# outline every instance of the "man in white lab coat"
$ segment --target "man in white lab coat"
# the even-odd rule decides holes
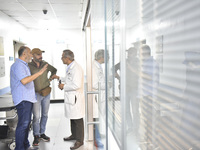
[[[103,132],[105,127],[103,119],[104,119],[105,111],[105,75],[104,75],[102,66],[101,66],[104,62],[104,51],[103,49],[99,49],[99,50],[95,52],[95,58],[93,62],[92,70],[93,74],[92,78],[93,86],[93,90],[99,90],[100,92],[100,98],[99,100],[97,95],[94,95],[93,108],[93,118],[98,121],[100,117],[100,125],[101,129],[100,130]],[[94,145],[97,147],[103,147],[103,144],[102,144],[100,135],[99,130],[99,126],[97,125],[95,125],[95,136]],[[98,105],[99,103],[99,107]],[[100,111],[100,115],[99,113]],[[101,133],[103,134],[105,133]]]
[[[99,86],[100,83],[101,97],[101,102],[105,102],[105,76],[103,72],[103,69],[101,65],[102,64],[104,63],[104,50],[101,49],[96,52],[95,53],[95,60],[93,62],[93,66],[92,70],[93,74],[93,88],[94,90],[98,90]],[[93,102],[94,106],[93,117],[96,118],[98,118],[98,111],[97,102],[97,98],[96,96],[94,103]],[[101,110],[102,110],[101,112],[103,111],[103,107]]]
[[[79,64],[74,60],[74,53],[70,50],[64,50],[62,56],[61,60],[62,58],[63,64],[67,65],[66,73],[65,77],[60,77],[56,75],[52,76],[52,78],[56,78],[60,80],[59,86],[58,87],[62,90],[64,90],[64,101],[65,115],[69,120],[70,118],[71,126],[71,136],[62,138],[65,141],[76,140],[75,145],[69,148],[72,149],[76,149],[83,145],[84,135],[84,129],[83,118],[85,114],[85,108],[84,87],[84,75],[83,70]]]

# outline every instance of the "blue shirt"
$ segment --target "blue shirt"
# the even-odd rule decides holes
[[[21,82],[21,80],[28,76],[31,76],[30,70],[27,63],[24,61],[20,59],[16,59],[16,62],[11,66],[10,73],[10,79],[11,91],[14,104],[17,105],[21,102],[24,101],[28,101],[33,103],[37,102],[36,101],[35,95],[34,82],[32,81],[24,85]]]
[[[67,67],[66,72],[68,72],[68,71],[74,62],[74,61],[70,63]]]
[[[142,63],[142,73],[146,74],[152,78],[150,79],[148,79],[142,78],[142,82],[143,96],[151,96],[155,95],[157,91],[157,87],[159,82],[159,67],[157,63],[153,58],[152,56],[148,58],[145,58]]]

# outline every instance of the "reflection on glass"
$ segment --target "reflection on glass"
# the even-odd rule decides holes
[[[183,103],[183,108],[181,124],[181,129],[182,135],[186,137],[184,141],[185,144],[194,147],[194,149],[199,149],[200,147],[196,142],[199,142],[200,136],[200,100],[199,102],[200,94],[200,82],[199,78],[200,74],[200,52],[196,51],[191,51],[189,52],[185,52],[185,59],[183,63],[186,65],[186,87],[184,90],[184,96],[185,100]]]
[[[103,148],[104,146],[101,135],[105,135],[105,77],[102,66],[100,65],[104,63],[104,53],[105,53],[103,49],[101,49],[97,51],[96,50],[92,67],[93,75],[93,89],[97,91],[98,89],[100,93],[99,98],[101,99],[98,99],[97,95],[94,96],[93,107],[93,115],[94,121],[100,121],[100,125],[96,124],[94,126],[94,145],[99,148]]]
[[[137,99],[138,91],[138,87],[139,69],[139,61],[137,57],[137,49],[133,47],[132,47],[127,50],[128,56],[126,62],[126,101],[125,99],[126,105],[126,118],[127,124],[126,128],[127,133],[129,133],[133,131],[136,133],[138,130],[139,116],[138,114],[139,112],[138,107],[139,109],[138,104],[139,104]],[[120,61],[119,63],[115,65],[115,76],[119,81],[120,83],[120,77],[119,73],[120,67]],[[123,99],[121,98],[121,100],[125,100]],[[119,87],[120,89],[120,84]]]
[[[139,150],[198,150],[200,149],[200,92],[200,82],[199,78],[200,74],[200,29],[199,13],[200,7],[200,1],[177,0],[172,2],[165,0],[160,1],[158,0],[151,1],[143,0],[128,0],[120,1],[106,0],[105,3],[106,8],[105,13],[106,18],[105,47],[110,55],[110,59],[107,65],[108,86],[111,82],[111,87],[106,87],[108,106],[108,113],[109,129],[117,142],[118,146],[122,149]],[[123,27],[119,28],[115,22],[125,22]],[[125,85],[126,89],[125,93],[123,93],[120,85]],[[121,59],[123,53],[127,53],[127,58]],[[122,109],[122,104],[125,102],[126,109]],[[131,49],[138,54],[130,53]],[[120,68],[124,63],[126,68]],[[122,138],[125,130],[125,140]],[[125,47],[130,48],[127,52]],[[125,69],[125,73],[120,71]],[[123,114],[126,114],[124,119]],[[122,125],[125,124],[124,129]]]
[[[159,68],[157,63],[151,55],[151,50],[149,46],[144,44],[145,45],[142,45],[140,49],[140,53],[141,59],[140,57],[141,63],[141,99],[140,103],[141,115],[141,123],[140,127],[141,139],[139,140],[142,140],[149,144],[149,148],[153,149],[153,147],[151,147],[151,143],[153,143],[153,139],[152,137],[156,134],[154,130],[154,125],[153,125],[155,114],[154,108],[156,108],[156,98],[157,90],[159,79]]]

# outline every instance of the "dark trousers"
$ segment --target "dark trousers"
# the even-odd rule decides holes
[[[18,118],[18,122],[15,135],[16,136],[15,141],[16,141],[16,145],[15,150],[26,150],[29,146],[30,148],[30,145],[28,139],[29,127],[31,120],[32,111],[33,103],[27,101],[23,101],[16,106],[17,110]]]
[[[79,119],[70,119],[71,125],[71,132],[73,137],[75,137],[76,141],[83,142],[84,138],[84,129],[83,118]]]

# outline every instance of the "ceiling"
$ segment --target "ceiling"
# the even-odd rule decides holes
[[[83,17],[85,13],[86,5],[88,0],[0,0],[0,11],[2,12],[22,25],[28,29],[46,29],[55,28],[63,30],[74,29],[81,29],[83,24]],[[44,14],[43,10],[47,10],[47,14]]]

